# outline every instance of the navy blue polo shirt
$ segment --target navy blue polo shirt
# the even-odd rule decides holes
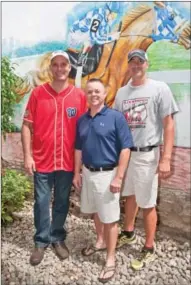
[[[86,112],[83,116],[80,117],[77,123],[76,144],[76,150],[82,150],[82,161],[84,165],[95,167],[102,167],[111,165],[118,164],[119,156],[122,149],[129,148],[133,147],[133,142],[131,133],[126,120],[123,114],[116,110],[104,106],[100,112],[93,117],[90,116],[90,111]]]

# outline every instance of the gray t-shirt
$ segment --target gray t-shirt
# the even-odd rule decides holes
[[[171,114],[174,114],[178,112],[178,108],[174,99],[171,91],[167,84],[163,82],[150,79],[148,79],[144,85],[136,86],[132,86],[130,81],[126,86],[119,89],[115,98],[114,106],[113,108],[123,112],[125,116],[129,126],[131,128],[134,144],[135,146],[139,147],[143,147],[151,145],[158,145],[161,143],[163,131],[163,118]]]

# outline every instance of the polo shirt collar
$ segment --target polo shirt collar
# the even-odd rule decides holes
[[[106,104],[104,106],[100,111],[100,112],[97,113],[96,116],[99,115],[106,115],[107,111],[108,108]],[[90,113],[90,109],[88,109],[87,114],[88,117],[91,117]]]

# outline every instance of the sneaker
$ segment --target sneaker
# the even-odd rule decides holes
[[[143,247],[143,248],[138,257],[138,258],[131,261],[131,267],[135,270],[139,270],[143,268],[143,267],[147,265],[151,262],[154,261],[155,257],[154,248],[150,249],[149,249],[145,247]]]
[[[117,247],[118,248],[119,248],[126,244],[130,245],[136,243],[136,236],[134,232],[131,232],[131,234],[128,234],[128,232],[122,231],[118,238]]]

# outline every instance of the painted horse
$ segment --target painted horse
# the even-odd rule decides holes
[[[107,87],[108,94],[106,99],[106,103],[111,106],[114,100],[117,90],[128,82],[130,78],[128,67],[127,56],[128,52],[136,48],[142,49],[146,51],[151,44],[155,41],[165,39],[185,47],[185,49],[190,49],[190,44],[191,40],[190,36],[191,32],[191,28],[189,22],[182,17],[177,11],[173,11],[171,7],[165,4],[165,2],[153,2],[152,7],[146,4],[142,4],[128,12],[123,18],[120,27],[116,27],[116,31],[120,31],[120,37],[118,41],[112,43],[106,44],[102,47],[96,46],[87,57],[87,62],[81,79],[82,87],[83,89],[87,80],[91,78],[100,78]],[[51,74],[48,68],[50,61],[50,57],[51,53],[47,53],[40,59],[38,71],[32,71],[27,74],[30,75],[30,79],[23,84],[24,87],[17,91],[21,96],[32,87],[36,86],[45,82],[51,81]],[[75,84],[75,70],[76,66],[75,62],[78,55],[79,51],[69,49],[68,51],[72,64],[72,71],[70,75],[70,83]],[[90,59],[95,61],[90,64]]]

